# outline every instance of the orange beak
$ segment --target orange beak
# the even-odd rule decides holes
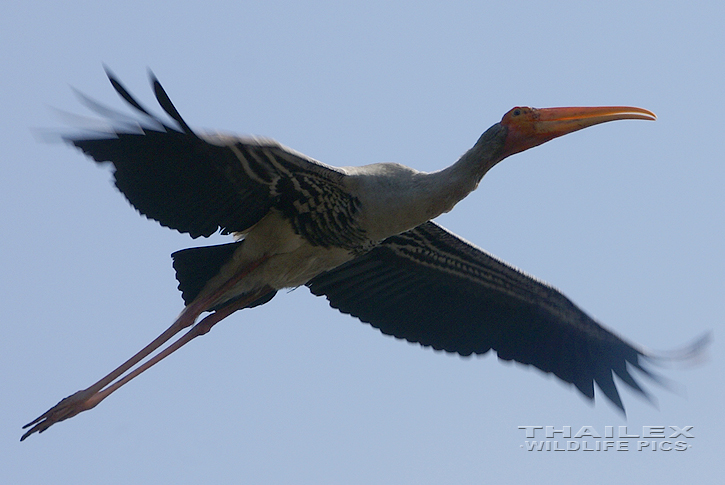
[[[505,126],[508,131],[507,137],[504,145],[502,159],[506,157],[544,143],[554,138],[594,125],[616,120],[630,119],[655,120],[657,116],[650,111],[641,108],[622,106],[615,107],[572,107],[539,109],[526,107],[516,107],[505,114],[501,121],[501,125]]]

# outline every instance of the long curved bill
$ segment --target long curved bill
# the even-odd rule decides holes
[[[656,115],[651,111],[641,108],[625,106],[615,106],[611,107],[567,107],[545,108],[540,109],[525,107],[515,107],[505,115],[500,123],[508,129],[508,133],[503,150],[503,157],[511,155],[546,142],[554,138],[568,134],[594,125],[617,120],[633,119],[656,121]]]
[[[617,106],[613,107],[561,107],[553,108],[531,109],[538,113],[538,121],[544,126],[561,127],[565,132],[560,134],[569,133],[571,129],[580,129],[597,124],[616,120],[633,119],[648,120],[652,121],[656,120],[656,115],[651,111],[641,108],[625,106]]]

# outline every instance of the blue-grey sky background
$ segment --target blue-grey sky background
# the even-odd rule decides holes
[[[724,3],[651,1],[563,2],[228,2],[25,2],[7,0],[0,16],[0,145],[3,151],[0,190],[2,337],[0,341],[0,475],[5,483],[506,483],[537,482],[715,483],[723,477],[723,320],[725,316],[725,176]],[[659,120],[609,123],[576,133],[513,157],[493,169],[470,196],[438,221],[454,232],[558,288],[597,319],[630,340],[652,349],[675,349],[708,330],[715,330],[708,360],[697,367],[660,369],[679,386],[675,393],[648,384],[658,399],[657,408],[623,390],[627,419],[602,397],[592,407],[571,388],[536,370],[499,362],[495,355],[463,359],[398,341],[335,311],[304,288],[279,294],[269,305],[236,314],[93,409],[19,444],[20,428],[62,398],[90,384],[138,350],[170,324],[182,308],[169,254],[181,248],[225,241],[220,237],[194,241],[139,216],[112,186],[110,173],[61,143],[47,144],[34,135],[33,128],[65,129],[50,107],[87,115],[68,86],[115,107],[126,109],[104,76],[105,62],[140,100],[153,107],[146,69],[152,68],[187,121],[195,128],[268,136],[324,162],[340,166],[392,161],[431,171],[452,163],[512,106],[638,105],[655,111]],[[523,425],[616,427],[695,426],[687,451],[527,452]]]

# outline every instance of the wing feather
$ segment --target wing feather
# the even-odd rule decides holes
[[[349,194],[344,184],[345,174],[342,170],[323,164],[291,150],[271,140],[220,135],[201,135],[194,133],[181,116],[156,78],[152,76],[153,88],[159,104],[172,120],[166,122],[143,107],[109,71],[109,78],[116,92],[142,117],[135,126],[125,117],[84,96],[84,103],[119,126],[106,133],[87,133],[64,138],[99,163],[112,162],[116,186],[140,213],[164,225],[195,237],[208,236],[220,230],[224,234],[247,231],[275,206],[288,217],[297,231],[315,244],[327,246],[338,243],[335,235],[341,233],[347,238],[339,245],[353,247],[366,240],[354,223],[359,211],[359,201]],[[307,205],[299,209],[303,200]],[[348,230],[339,231],[342,225]]]
[[[613,372],[637,392],[648,396],[630,374],[629,365],[649,374],[640,364],[646,353],[625,341],[592,319],[556,289],[521,272],[461,239],[431,221],[409,231],[390,238],[369,252],[310,281],[308,285],[314,295],[325,295],[333,307],[352,315],[390,335],[437,349],[464,355],[483,354],[493,348],[500,358],[534,366],[576,386],[579,391],[590,399],[594,397],[594,382],[617,407],[624,409],[613,376]]]

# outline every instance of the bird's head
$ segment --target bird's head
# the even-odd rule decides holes
[[[544,143],[554,138],[594,125],[610,121],[628,119],[656,120],[656,115],[650,111],[641,108],[622,106],[615,107],[564,107],[539,109],[527,107],[515,107],[505,114],[500,123],[506,130],[506,137],[502,151],[501,159]]]

